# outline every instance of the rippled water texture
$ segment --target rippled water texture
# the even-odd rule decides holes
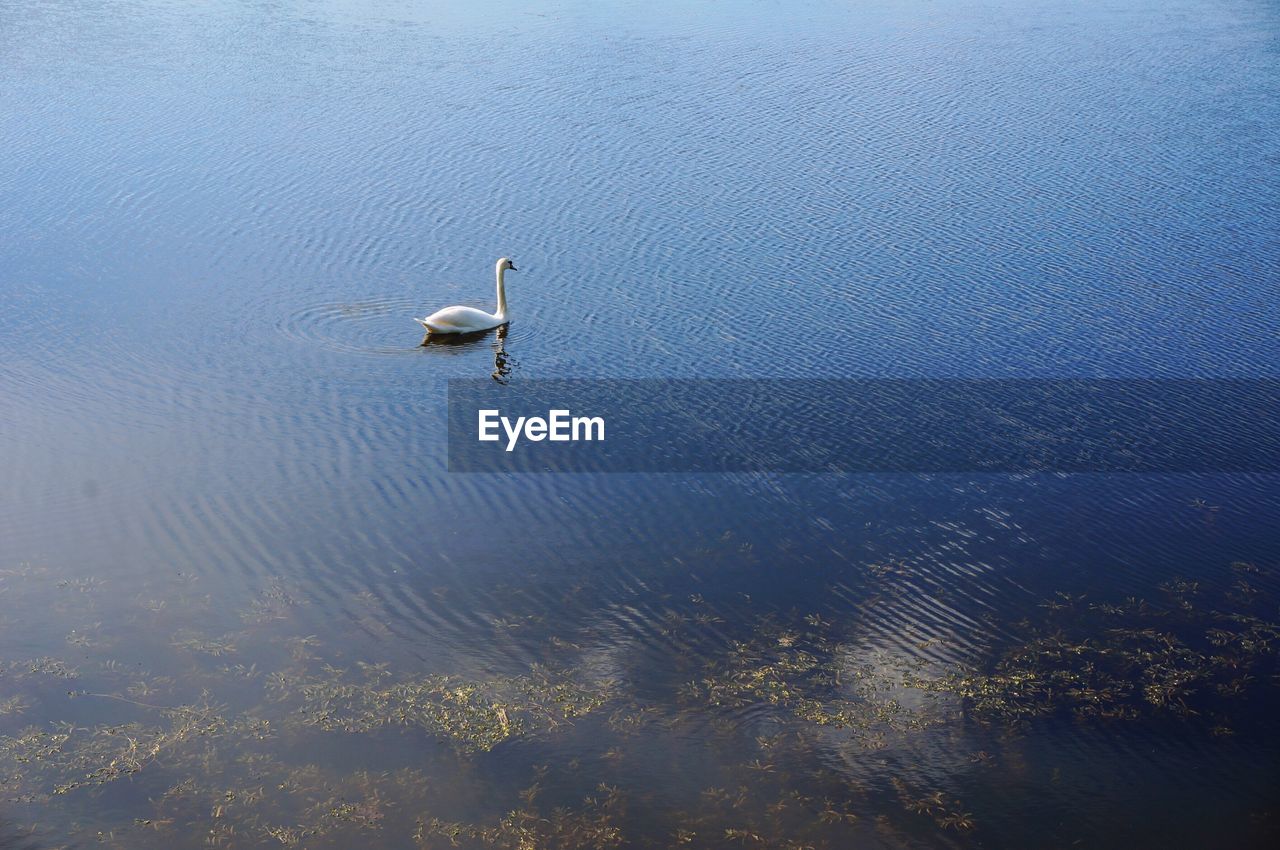
[[[0,846],[226,847],[991,846],[1271,846],[1277,827],[1278,482],[1271,476],[1095,476],[449,475],[445,470],[445,380],[588,377],[1276,377],[1280,372],[1280,41],[1277,6],[1256,0],[562,4],[6,2],[0,17]],[[425,346],[413,318],[455,302],[492,309],[494,259],[511,255],[509,332]]]

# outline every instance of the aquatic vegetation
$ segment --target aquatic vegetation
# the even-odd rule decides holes
[[[901,778],[893,776],[891,783],[904,809],[918,815],[930,817],[940,828],[966,832],[974,827],[972,815],[963,811],[963,805],[959,800],[949,799],[944,791],[938,790],[922,795]]]
[[[0,663],[0,797],[45,821],[53,810],[77,813],[65,820],[67,835],[118,848],[395,846],[500,848],[729,847],[839,848],[865,837],[887,846],[916,844],[921,829],[944,835],[982,834],[985,809],[948,778],[996,785],[1020,760],[1008,744],[1057,716],[1100,725],[1170,718],[1212,741],[1228,742],[1242,733],[1241,714],[1276,698],[1279,634],[1267,574],[1253,565],[1232,565],[1229,580],[1166,581],[1147,598],[1095,599],[1075,591],[1049,594],[1033,619],[1003,624],[1004,639],[985,656],[966,663],[936,661],[933,638],[905,641],[906,653],[873,652],[860,642],[863,611],[854,600],[817,611],[753,612],[745,595],[719,601],[709,592],[671,600],[655,617],[655,648],[669,664],[667,691],[650,685],[643,700],[633,696],[634,683],[595,673],[626,674],[626,666],[591,661],[601,636],[585,627],[533,642],[549,661],[483,675],[478,670],[424,671],[409,664],[348,657],[342,644],[291,626],[298,607],[283,588],[272,585],[235,632],[186,624],[156,653],[157,673],[95,649],[122,643],[84,593],[84,643],[73,642],[77,664],[50,655]],[[689,739],[705,751],[708,776],[661,801],[645,771],[670,771],[678,784],[687,765],[660,761],[664,746],[684,755]],[[927,745],[954,752],[952,763],[927,776],[910,770],[911,754]],[[491,621],[503,633],[533,631],[538,619],[517,609]],[[905,565],[871,572],[879,594],[895,594],[894,581],[914,581]],[[485,773],[493,759],[529,778],[514,788]],[[388,754],[399,752],[415,763],[387,764]],[[152,597],[140,594],[134,604],[148,612]],[[423,746],[426,735],[445,746]]]
[[[618,788],[601,783],[594,794],[585,798],[577,808],[555,807],[545,812],[532,805],[537,795],[535,788],[527,789],[521,795],[526,805],[505,815],[492,825],[481,825],[447,821],[436,818],[418,821],[413,837],[418,846],[424,848],[455,846],[464,843],[470,846],[500,848],[508,850],[539,850],[557,848],[575,848],[579,850],[603,850],[624,845],[623,834],[618,824],[625,816],[625,800]]]
[[[78,670],[60,659],[44,656],[24,661],[10,662],[6,665],[9,675],[15,678],[24,678],[36,676],[44,676],[65,679],[76,679],[79,674]]]
[[[201,704],[167,709],[162,712],[164,723],[151,725],[135,722],[85,728],[67,724],[55,725],[56,732],[31,727],[16,736],[0,738],[0,756],[24,767],[5,780],[4,790],[31,789],[26,796],[30,798],[47,793],[61,795],[90,786],[103,785],[137,773],[161,757],[199,738],[224,734],[231,728],[216,706]]]
[[[1083,597],[1071,598],[1060,595],[1049,602],[1050,619],[1026,630],[1024,639],[1006,649],[989,672],[958,669],[936,677],[910,675],[905,683],[922,690],[953,693],[963,698],[975,719],[1017,722],[1065,711],[1082,718],[1135,719],[1150,713],[1163,713],[1189,719],[1208,713],[1209,703],[1221,697],[1243,698],[1277,670],[1280,624],[1244,612],[1197,606],[1194,601],[1200,591],[1198,583],[1173,580],[1160,586],[1168,598],[1162,604],[1131,598],[1119,603],[1087,603]]]
[[[884,734],[921,730],[940,721],[941,717],[918,708],[909,710],[894,694],[901,687],[896,677],[889,676],[869,664],[854,664],[842,656],[840,643],[812,634],[799,646],[800,637],[788,631],[778,632],[771,623],[748,642],[737,642],[728,656],[701,678],[686,684],[679,692],[684,703],[728,710],[752,704],[769,705],[799,720],[844,731],[848,736],[873,749],[884,745]],[[830,628],[818,618],[809,616],[806,620],[812,628]]]
[[[177,637],[171,642],[174,647],[181,650],[204,653],[213,656],[220,656],[236,652],[236,645],[234,636],[228,635],[215,639],[205,638],[197,636]]]
[[[95,577],[86,577],[82,578],[64,579],[58,581],[56,586],[62,590],[69,590],[81,593],[91,593],[100,589],[105,585],[104,581]]]
[[[16,695],[0,701],[0,718],[20,715],[31,707],[31,703],[26,698],[21,695]]]
[[[283,581],[274,580],[250,602],[247,609],[240,614],[245,623],[256,624],[287,620],[295,607],[300,604],[298,596],[290,591]]]
[[[565,674],[535,667],[528,676],[497,678],[483,682],[469,681],[458,676],[438,675],[394,682],[385,665],[361,665],[358,679],[337,668],[326,668],[324,677],[310,677],[287,685],[303,698],[294,716],[303,724],[333,731],[364,732],[392,725],[424,728],[433,734],[446,736],[468,750],[485,751],[517,735],[549,730],[602,707],[610,697],[610,682],[588,685],[575,681]]]

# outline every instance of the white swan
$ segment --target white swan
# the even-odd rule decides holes
[[[518,271],[509,258],[503,257],[496,262],[497,311],[492,314],[468,306],[453,306],[442,309],[425,318],[414,319],[425,328],[428,334],[449,334],[470,333],[488,330],[508,323],[507,305],[504,286],[504,270]]]

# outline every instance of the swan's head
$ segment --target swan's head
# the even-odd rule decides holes
[[[497,260],[497,267],[499,271],[505,270],[518,271],[511,259],[504,257]]]

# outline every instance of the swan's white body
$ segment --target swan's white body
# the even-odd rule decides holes
[[[510,259],[504,257],[497,260],[496,269],[497,311],[492,314],[475,308],[464,306],[453,306],[442,309],[424,318],[415,320],[425,328],[428,334],[454,334],[480,332],[504,325],[509,322],[504,284],[504,270],[517,270]]]

